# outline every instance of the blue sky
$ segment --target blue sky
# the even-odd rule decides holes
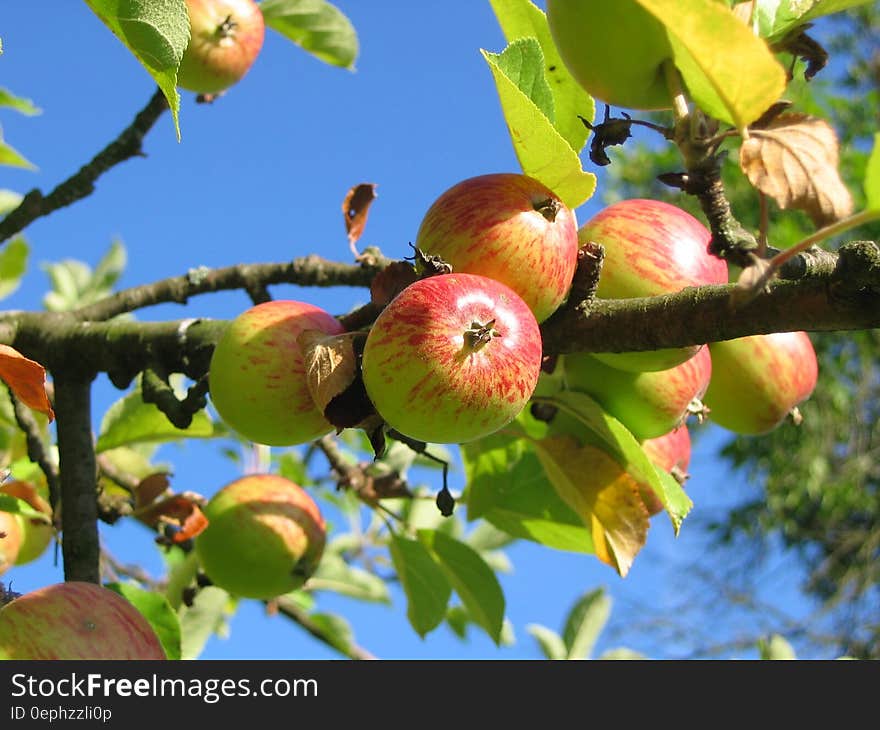
[[[145,159],[132,159],[101,177],[92,196],[32,225],[24,232],[32,247],[32,261],[22,287],[2,305],[6,308],[39,309],[49,281],[39,264],[71,257],[94,265],[117,237],[127,248],[128,267],[119,285],[127,287],[181,274],[196,266],[220,267],[244,262],[283,261],[313,252],[332,259],[351,261],[340,207],[346,191],[357,182],[376,182],[378,193],[360,246],[377,245],[388,257],[406,257],[424,211],[442,191],[467,176],[518,169],[491,75],[478,50],[501,51],[505,43],[488,2],[471,0],[415,3],[339,1],[360,36],[361,52],[355,73],[327,66],[269,30],[262,53],[250,73],[215,105],[199,105],[184,91],[180,117],[182,140],[179,144],[167,114],[144,141]],[[726,434],[712,428],[695,445],[688,488],[696,506],[676,539],[666,519],[654,520],[648,543],[625,580],[591,556],[567,554],[520,542],[507,551],[515,570],[501,578],[517,643],[499,649],[475,629],[464,644],[444,627],[421,640],[405,621],[405,600],[395,591],[392,607],[370,605],[322,594],[320,609],[345,614],[362,646],[385,658],[538,658],[540,654],[525,626],[537,622],[559,630],[572,603],[585,591],[604,585],[614,601],[611,629],[597,648],[625,645],[655,657],[676,656],[675,647],[654,645],[645,633],[631,639],[622,627],[654,618],[663,622],[680,602],[680,577],[696,562],[716,573],[699,524],[742,496],[745,486],[719,464],[713,453]],[[0,85],[34,100],[44,113],[30,119],[2,109],[0,119],[5,139],[39,166],[36,172],[0,169],[0,188],[48,190],[71,174],[125,127],[154,91],[152,80],[82,2],[36,1],[4,4],[0,12]],[[231,623],[230,636],[209,642],[204,658],[332,658],[336,655],[281,618],[267,619],[260,604],[244,603]],[[234,465],[220,456],[220,445],[210,442],[165,447],[161,454],[175,464],[173,488],[209,494],[236,476]],[[137,313],[140,319],[230,318],[251,304],[244,292],[229,292],[195,298],[188,306],[164,305]],[[110,550],[126,561],[149,553],[148,570],[159,570],[151,535],[139,527],[101,527]],[[271,290],[276,298],[303,298],[339,314],[366,300],[364,290],[305,290],[280,285]],[[782,557],[771,556],[765,588],[795,614],[807,610]],[[63,579],[61,567],[48,555],[7,575],[19,591]],[[94,393],[96,419],[119,394],[101,378]],[[576,212],[582,223],[602,206],[600,192]],[[734,633],[751,628],[730,621],[717,629]],[[459,471],[453,474],[452,489],[463,487]]]

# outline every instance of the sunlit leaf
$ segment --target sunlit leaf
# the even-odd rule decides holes
[[[0,299],[5,298],[17,290],[27,269],[29,254],[29,247],[25,239],[19,235],[4,244],[0,252]]]
[[[753,26],[758,34],[771,41],[778,40],[796,27],[818,17],[831,14],[862,5],[868,4],[873,0],[753,0]]]
[[[225,626],[230,600],[229,593],[215,586],[208,586],[197,591],[191,606],[181,605],[178,611],[182,635],[181,658],[185,660],[197,659],[202,652],[208,640],[215,634],[222,632]]]
[[[743,129],[755,120],[781,96],[786,86],[786,72],[763,39],[757,36],[723,4],[701,0],[633,0],[664,24],[673,50],[675,65],[681,73],[689,93],[696,104],[709,115]]]
[[[39,115],[42,111],[29,99],[17,96],[5,88],[0,87],[0,107],[7,107],[26,115],[30,116]]]
[[[758,645],[760,658],[764,660],[793,660],[797,659],[796,653],[791,645],[781,635],[775,634],[767,640],[761,640]]]
[[[529,0],[489,0],[508,43],[518,39],[532,37],[536,38],[543,53],[545,75],[553,96],[555,112],[554,127],[575,152],[579,152],[583,147],[590,133],[579,117],[592,121],[596,112],[593,98],[575,81],[562,61],[551,35],[545,13]]]
[[[563,660],[567,658],[567,651],[564,643],[561,637],[554,631],[546,627],[539,624],[529,624],[526,628],[529,633],[536,639],[546,659],[551,660]]]
[[[765,126],[750,131],[750,137],[742,143],[740,150],[740,166],[757,189],[774,199],[781,209],[795,208],[805,211],[819,228],[850,215],[853,209],[853,200],[838,171],[839,147],[835,131],[825,120],[799,113],[789,113],[778,116]]]
[[[12,347],[0,344],[0,377],[12,390],[16,397],[25,405],[47,416],[50,420],[54,420],[54,413],[46,391],[46,371],[42,365],[22,355]]]
[[[321,60],[329,64],[353,70],[358,55],[359,45],[356,31],[347,16],[334,5],[323,0],[263,0],[260,5],[267,25]]]
[[[7,189],[0,189],[0,216],[4,216],[14,209],[19,206],[23,198],[22,195],[14,191]]]
[[[391,558],[407,598],[407,617],[414,630],[423,637],[438,626],[444,619],[452,588],[444,572],[424,544],[416,540],[394,535],[390,543]]]
[[[129,583],[113,582],[105,586],[116,592],[132,603],[147,620],[157,635],[169,660],[181,660],[181,627],[179,617],[163,594],[141,588]]]
[[[330,591],[361,600],[382,603],[390,603],[390,598],[387,583],[377,575],[349,565],[341,556],[336,553],[325,551],[316,571],[309,580],[307,586],[310,591]]]
[[[867,209],[875,211],[880,211],[880,133],[874,134],[874,145],[868,161],[864,181],[864,188],[867,201]]]
[[[610,615],[611,607],[611,601],[602,588],[587,593],[576,602],[567,617],[563,633],[563,639],[568,659],[581,659],[590,658],[596,642]]]
[[[24,157],[15,149],[3,141],[2,136],[0,136],[0,164],[9,166],[22,168],[26,169],[35,170],[36,166],[34,165]]]
[[[518,83],[523,78],[533,79],[542,72],[544,63],[538,42],[534,39],[519,39],[501,54],[497,54],[481,51],[492,72],[508,129],[522,172],[540,181],[553,191],[571,208],[576,208],[590,198],[595,191],[596,176],[582,169],[578,154],[556,129],[553,123],[529,97],[530,89],[519,88]],[[509,53],[515,54],[522,60],[533,59],[529,62],[538,67],[526,76],[521,72],[511,79],[505,71],[505,67],[512,66],[504,57]],[[532,47],[532,53],[526,57],[521,54],[524,46]]]
[[[172,114],[178,139],[181,138],[178,118],[180,99],[177,89],[177,70],[189,41],[190,24],[184,0],[84,0],[91,9],[132,53],[148,72],[163,92]]]

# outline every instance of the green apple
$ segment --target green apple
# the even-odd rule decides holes
[[[713,365],[711,380],[703,400],[709,411],[709,419],[736,434],[755,435],[766,433],[778,427],[795,408],[812,394],[818,378],[818,362],[811,340],[804,331],[756,335],[709,344]]]
[[[668,370],[636,373],[616,369],[607,365],[589,354],[577,353],[566,355],[564,361],[566,383],[568,388],[591,395],[607,412],[621,422],[639,440],[656,438],[681,425],[706,391],[712,373],[712,362],[708,347],[703,347],[690,359]]]
[[[565,65],[578,83],[594,98],[614,106],[645,110],[665,109],[672,105],[663,65],[672,58],[672,50],[664,26],[637,3],[630,0],[547,0],[547,19],[554,42]]]
[[[286,446],[305,443],[333,431],[332,425],[324,419],[309,390],[303,352],[298,340],[299,335],[306,330],[315,330],[330,334],[340,334],[343,328],[335,318],[324,310],[304,302],[289,300],[275,300],[256,305],[237,316],[222,334],[214,350],[209,368],[209,389],[212,402],[222,420],[241,435],[257,443],[273,446]]]
[[[264,39],[265,25],[261,9],[254,0],[185,0],[190,21],[190,39],[178,69],[177,83],[182,88],[204,94],[214,94],[225,90],[240,80],[252,66],[262,47]]]
[[[46,586],[15,598],[0,609],[0,659],[37,660],[166,660],[166,655],[158,637],[147,620],[129,601],[110,589],[92,583],[72,581]]]
[[[234,595],[248,598],[269,599],[300,588],[317,567],[324,550],[326,527],[318,506],[307,492],[290,480],[273,474],[253,474],[238,479],[226,485],[211,498],[203,511],[209,522],[208,527],[195,538],[195,548],[204,572],[214,584]]]
[[[16,563],[23,540],[22,527],[17,515],[8,512],[0,511],[0,574],[5,573]]]

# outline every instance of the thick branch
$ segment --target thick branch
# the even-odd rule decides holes
[[[126,289],[96,303],[79,309],[75,313],[81,320],[106,320],[123,313],[158,304],[172,302],[184,304],[195,295],[223,290],[242,289],[249,291],[283,283],[314,287],[348,286],[368,287],[374,276],[390,262],[377,255],[369,257],[359,264],[348,264],[331,261],[315,255],[311,255],[280,263],[242,264],[218,269],[198,268],[182,276],[166,279],[147,285]]]
[[[26,194],[20,204],[0,221],[0,244],[25,228],[35,220],[86,197],[94,191],[94,184],[102,174],[116,165],[132,157],[142,155],[142,140],[168,106],[162,92],[158,88],[147,104],[138,114],[131,125],[76,173],[53,189],[48,195],[43,196],[40,190],[35,189]]]
[[[94,377],[74,368],[55,375],[56,413],[60,471],[62,525],[62,548],[65,580],[100,583],[100,550],[98,529],[97,474],[91,423],[91,384]]]

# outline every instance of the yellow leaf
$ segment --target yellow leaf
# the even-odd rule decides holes
[[[549,436],[535,442],[537,453],[547,475],[559,495],[579,516],[591,533],[597,557],[624,576],[628,573],[635,556],[645,544],[649,525],[649,513],[642,500],[637,482],[620,465],[616,460],[595,446],[579,444],[577,440],[568,436]]]

